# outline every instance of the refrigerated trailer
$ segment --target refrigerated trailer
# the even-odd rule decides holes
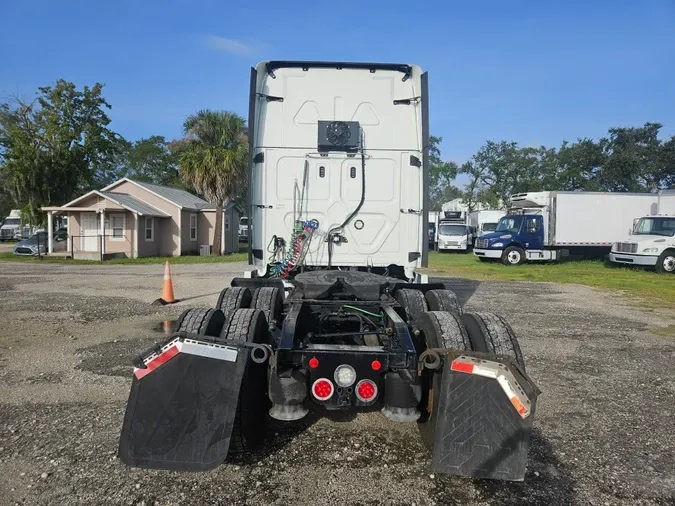
[[[427,203],[429,142],[427,76],[418,66],[405,64],[269,61],[252,68],[249,117],[250,164],[249,239],[251,269],[222,290],[215,308],[189,309],[178,318],[175,334],[135,359],[132,385],[120,441],[120,460],[132,466],[204,471],[220,465],[230,453],[246,454],[263,442],[268,418],[288,423],[328,411],[378,411],[391,422],[417,424],[423,443],[431,450],[431,468],[435,472],[510,480],[523,480],[538,390],[526,374],[524,358],[512,329],[502,317],[488,312],[464,312],[455,294],[442,283],[430,283],[415,269],[426,264],[428,237]]]
[[[527,261],[557,261],[564,255],[577,255],[590,258],[604,257],[610,252],[612,245],[632,230],[634,218],[651,213],[657,204],[658,195],[649,193],[581,192],[535,192],[515,195],[511,197],[509,214],[501,218],[495,232],[483,236],[477,240],[474,254],[481,259],[500,259],[505,265],[517,265]]]

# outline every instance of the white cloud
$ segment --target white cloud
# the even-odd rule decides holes
[[[241,56],[253,54],[265,50],[267,45],[255,39],[238,40],[212,35],[207,35],[203,38],[210,48],[219,51]]]

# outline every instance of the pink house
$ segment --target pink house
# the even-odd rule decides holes
[[[176,256],[194,254],[199,254],[202,247],[212,245],[216,214],[215,206],[184,190],[123,178],[100,190],[94,190],[60,207],[45,207],[41,210],[48,212],[49,252],[53,252],[53,216],[59,214],[68,216],[68,243],[66,248],[74,259],[105,259],[119,257]],[[233,203],[224,208],[221,233],[224,254],[238,251],[238,217]]]

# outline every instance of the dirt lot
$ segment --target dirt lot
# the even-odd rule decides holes
[[[505,314],[519,335],[530,375],[541,389],[526,481],[514,484],[430,475],[430,461],[413,424],[394,424],[378,414],[363,414],[352,420],[311,419],[301,426],[275,425],[263,450],[246,461],[230,463],[203,475],[128,469],[116,457],[118,437],[130,384],[130,357],[161,337],[153,328],[159,322],[176,316],[187,306],[214,306],[219,290],[245,267],[240,264],[181,265],[173,268],[176,295],[186,300],[177,306],[159,307],[149,305],[160,293],[163,266],[79,266],[0,263],[0,504],[86,505],[327,504],[353,505],[446,504],[481,505],[532,504],[555,505],[675,504],[675,339],[651,335],[650,329],[672,323],[665,314],[643,313],[626,305],[623,299],[577,285],[489,282],[447,279],[469,308]]]

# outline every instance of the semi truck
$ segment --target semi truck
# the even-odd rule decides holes
[[[601,258],[610,253],[611,247],[631,230],[635,217],[647,214],[657,205],[658,194],[643,193],[579,192],[533,192],[513,195],[510,201],[510,212],[500,219],[495,232],[481,236],[476,243],[473,253],[482,260],[500,260],[506,265],[518,265],[528,261],[556,261],[567,255],[576,255],[588,258]]]
[[[499,221],[507,212],[503,210],[484,209],[486,210],[477,210],[469,213],[468,218],[468,223],[474,230],[475,240],[482,235],[493,232],[496,230]]]
[[[525,363],[516,335],[503,317],[487,312],[465,312],[454,293],[443,284],[431,282],[417,270],[427,265],[429,106],[427,76],[417,65],[401,64],[292,61],[266,61],[251,69],[249,119],[249,270],[222,289],[215,307],[189,309],[179,317],[173,334],[135,358],[131,388],[120,439],[120,459],[130,466],[180,470],[205,470],[217,467],[230,455],[250,455],[264,440],[267,420],[295,423],[313,412],[320,415],[331,411],[378,412],[392,423],[417,424],[422,441],[431,451],[432,472],[523,481],[538,390],[525,371]]]
[[[22,235],[21,230],[21,212],[18,210],[11,210],[9,215],[4,219],[2,224],[0,227],[0,242],[4,242],[10,240],[20,239]]]
[[[664,190],[659,193],[655,210],[647,215],[636,218],[634,227],[630,234],[613,245],[609,258],[611,262],[627,265],[646,267],[653,267],[659,273],[675,273],[675,190]]]

